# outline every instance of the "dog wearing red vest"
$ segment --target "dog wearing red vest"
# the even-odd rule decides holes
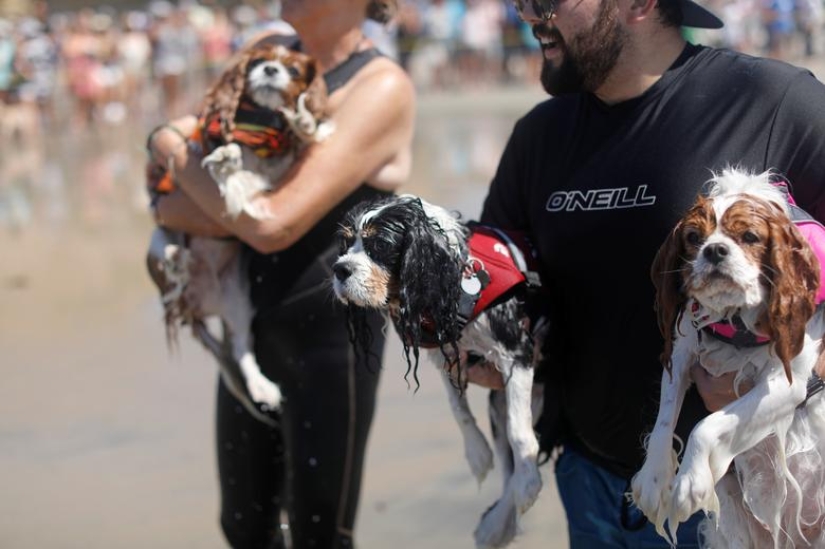
[[[203,166],[207,168],[225,200],[227,216],[235,219],[240,215],[262,218],[269,215],[256,199],[274,188],[298,156],[309,144],[322,141],[332,133],[333,128],[325,113],[327,94],[324,80],[311,57],[279,45],[259,45],[248,50],[235,61],[208,92],[197,129],[187,140],[188,146],[204,151]],[[271,422],[265,411],[280,408],[282,397],[279,387],[263,375],[254,355],[251,328],[254,311],[250,301],[247,275],[241,252],[242,246],[239,240],[191,237],[159,227],[154,231],[147,260],[149,273],[161,292],[169,343],[173,345],[180,325],[191,325],[194,335],[217,357],[226,386],[254,416],[267,423]],[[224,324],[223,342],[207,330],[206,317],[219,317]],[[167,173],[150,193],[168,193],[174,190],[173,174]]]
[[[540,286],[531,251],[524,239],[489,227],[462,223],[456,216],[415,196],[405,195],[359,205],[349,213],[340,231],[341,253],[334,266],[333,288],[338,299],[347,305],[355,348],[371,339],[358,315],[367,309],[386,310],[402,341],[409,369],[416,371],[420,349],[426,349],[435,363],[448,365],[443,371],[452,411],[463,435],[465,456],[475,477],[481,483],[493,465],[493,454],[470,409],[466,397],[466,369],[480,362],[493,364],[502,374],[505,389],[490,391],[490,414],[495,448],[504,476],[504,491],[496,503],[486,511],[474,533],[477,548],[505,547],[517,534],[519,517],[535,502],[542,485],[537,462],[539,447],[534,431],[534,416],[541,407],[541,387],[534,383],[534,367],[540,359],[543,325],[539,315],[530,314],[528,294]]]

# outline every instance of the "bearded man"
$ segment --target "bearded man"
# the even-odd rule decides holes
[[[670,547],[626,497],[631,477],[642,465],[645,433],[650,432],[656,416],[662,368],[658,358],[663,346],[653,309],[654,289],[648,273],[657,249],[713,172],[735,165],[758,174],[774,168],[789,178],[797,203],[821,221],[825,220],[825,89],[809,72],[780,62],[685,42],[680,26],[720,28],[723,22],[691,0],[514,0],[523,19],[530,24],[543,52],[542,85],[554,97],[540,104],[516,123],[483,207],[482,222],[528,233],[537,249],[552,322],[543,371],[546,405],[539,425],[543,450],[553,455],[558,489],[567,514],[571,549],[611,547]],[[683,441],[699,419],[733,399],[731,377],[710,378],[694,367],[695,388],[686,397],[677,431]],[[470,380],[491,387],[502,386],[500,376],[481,365],[470,369]],[[678,530],[679,547],[698,547],[697,516]]]

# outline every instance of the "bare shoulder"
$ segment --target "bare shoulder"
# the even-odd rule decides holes
[[[363,108],[365,101],[377,103],[383,109],[394,111],[398,114],[409,114],[415,111],[415,88],[409,76],[398,64],[387,58],[378,58],[367,65],[356,74],[343,90],[340,107],[345,108],[353,103],[359,105]]]

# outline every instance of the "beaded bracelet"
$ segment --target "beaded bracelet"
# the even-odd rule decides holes
[[[179,129],[172,125],[167,123],[165,123],[155,127],[149,134],[147,138],[145,147],[149,156],[155,161],[155,155],[152,146],[153,141],[157,133],[165,129],[169,129],[176,134],[182,139],[184,145],[187,145],[188,139]],[[167,159],[167,166],[169,163],[169,159]]]

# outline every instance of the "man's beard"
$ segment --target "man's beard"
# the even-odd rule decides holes
[[[603,0],[596,21],[590,30],[573,37],[569,44],[565,42],[556,28],[534,28],[534,34],[551,37],[563,51],[561,66],[554,67],[551,60],[544,59],[541,74],[541,82],[545,90],[552,96],[585,91],[593,92],[601,86],[615,66],[627,39],[626,31],[618,24],[618,8],[615,0]]]

